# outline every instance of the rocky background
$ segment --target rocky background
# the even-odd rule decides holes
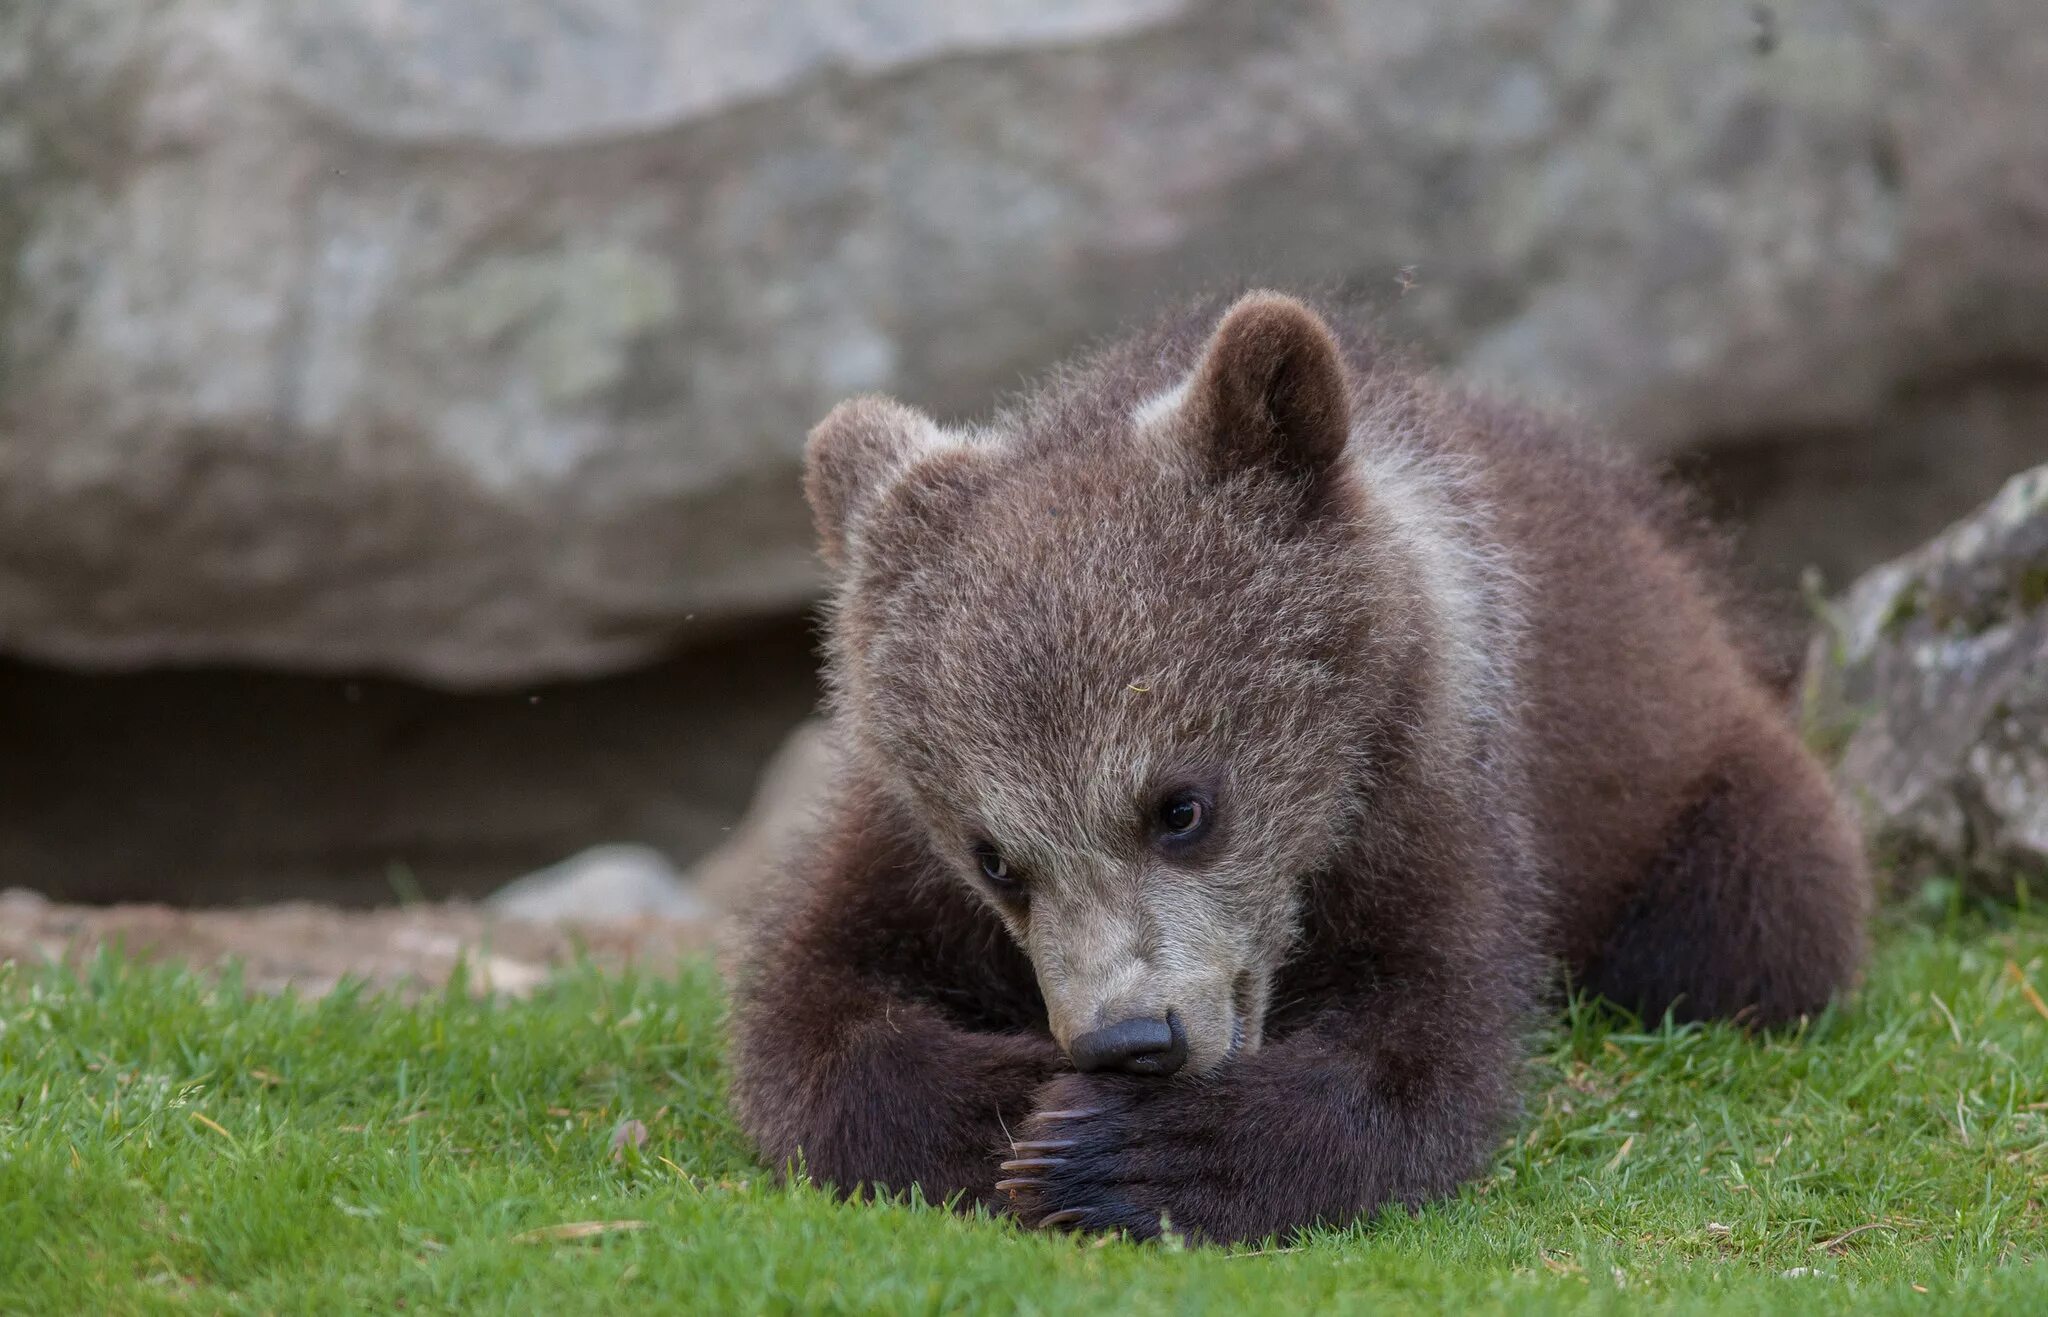
[[[1821,0],[1655,4],[1618,0],[810,0],[769,6],[697,0],[0,0],[0,883],[73,899],[232,904],[291,895],[360,904],[489,890],[600,843],[640,844],[592,862],[626,907],[674,910],[675,874],[729,836],[763,763],[814,700],[805,607],[818,586],[795,468],[806,427],[847,392],[882,388],[954,417],[1170,298],[1215,285],[1270,280],[1334,291],[1466,379],[1577,413],[1698,481],[1782,599],[1809,567],[1831,591],[1923,542],[2048,455],[2048,15],[2042,0]],[[1904,856],[2043,855],[2043,516],[2037,484],[2000,502],[1993,532],[1960,532],[1847,595],[1814,668],[1812,708]]]

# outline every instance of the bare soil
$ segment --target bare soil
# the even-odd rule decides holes
[[[714,921],[649,918],[609,925],[547,926],[492,918],[473,905],[454,903],[362,910],[298,903],[232,909],[186,910],[153,904],[86,906],[57,903],[19,889],[0,892],[0,960],[38,966],[55,960],[78,964],[106,946],[118,947],[127,958],[213,969],[239,961],[247,988],[322,996],[350,977],[378,988],[410,995],[443,987],[459,963],[466,967],[472,991],[527,995],[562,967],[585,958],[610,970],[632,965],[650,973],[665,974],[682,954],[711,948],[716,938]]]

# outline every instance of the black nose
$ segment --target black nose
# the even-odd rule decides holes
[[[1178,1018],[1170,1011],[1164,1019],[1132,1018],[1090,1032],[1074,1040],[1068,1052],[1076,1068],[1083,1072],[1114,1070],[1143,1075],[1168,1076],[1180,1069],[1187,1059],[1187,1042]]]

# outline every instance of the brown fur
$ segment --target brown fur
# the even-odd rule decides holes
[[[1657,485],[1617,458],[1523,416],[1448,393],[1389,359],[1360,330],[1273,293],[1185,311],[1054,380],[977,432],[952,432],[883,399],[847,403],[813,433],[806,484],[836,571],[828,667],[841,763],[836,790],[755,930],[737,997],[735,1102],[764,1156],[849,1191],[872,1184],[1011,1211],[1029,1223],[1244,1239],[1442,1196],[1483,1166],[1512,1107],[1521,1031],[1553,965],[1636,1011],[1779,1023],[1822,1007],[1856,972],[1868,894],[1856,840],[1764,685]],[[1063,1050],[1084,1029],[1169,1010],[1188,1023],[1188,1068],[1168,1079],[1073,1072]],[[1214,832],[1178,851],[1144,829],[1159,792],[1186,789],[1215,800]],[[1002,853],[1025,885],[996,888],[977,869],[976,845]]]

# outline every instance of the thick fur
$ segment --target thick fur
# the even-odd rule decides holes
[[[1191,308],[1052,380],[977,431],[950,431],[882,399],[847,403],[813,433],[807,483],[838,584],[830,614],[829,674],[840,764],[837,786],[754,928],[737,995],[735,1101],[763,1156],[851,1192],[874,1185],[1013,1212],[1028,1223],[1241,1240],[1434,1198],[1482,1168],[1513,1106],[1522,1032],[1559,963],[1576,980],[1638,1011],[1780,1023],[1822,1007],[1858,968],[1869,891],[1855,836],[1755,670],[1668,497],[1626,462],[1536,420],[1449,393],[1389,357],[1352,324],[1272,293]],[[1189,1024],[1190,1064],[1171,1079],[1075,1073],[1063,1046],[1106,1020],[1171,1010]],[[1160,849],[1141,828],[1148,804],[1167,788],[1196,788],[1216,804],[1215,831],[1187,852]],[[977,845],[1011,859],[1025,885],[997,889],[976,870]]]

